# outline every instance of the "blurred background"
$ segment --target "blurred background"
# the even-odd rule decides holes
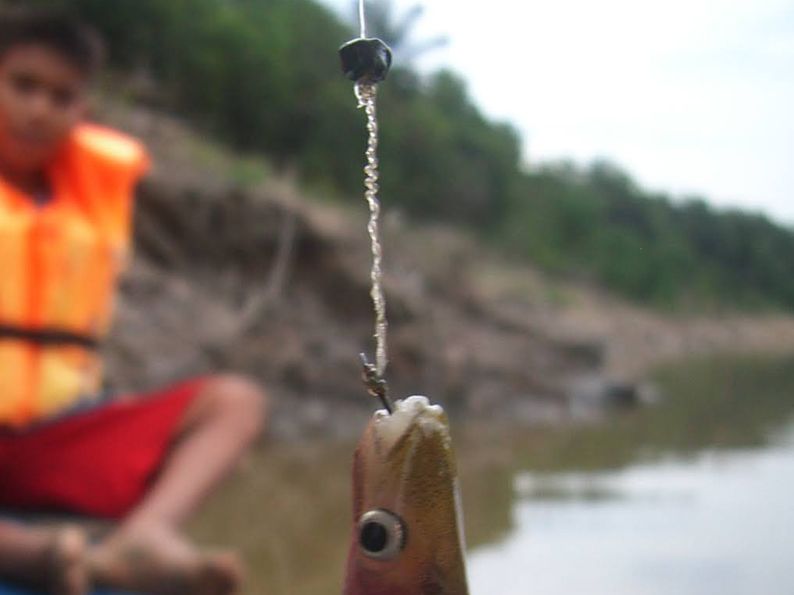
[[[395,49],[395,67],[379,91],[386,283],[391,329],[390,383],[396,395],[426,393],[450,411],[461,464],[473,593],[512,594],[789,594],[792,589],[794,463],[794,210],[789,195],[794,184],[794,10],[785,0],[629,2],[460,2],[369,1],[369,30]],[[94,118],[143,137],[155,157],[156,169],[140,190],[136,216],[136,257],[125,282],[106,359],[115,390],[142,390],[188,375],[224,368],[258,377],[276,401],[272,429],[247,465],[196,522],[192,532],[204,542],[238,545],[251,565],[250,593],[315,595],[339,591],[349,523],[349,463],[352,444],[374,407],[359,384],[358,352],[372,350],[365,206],[361,198],[365,127],[349,82],[340,75],[336,49],[359,32],[347,0],[28,0],[25,4],[62,5],[98,27],[108,41],[108,68],[96,92]]]

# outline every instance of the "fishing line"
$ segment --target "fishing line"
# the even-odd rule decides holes
[[[363,109],[366,115],[367,143],[365,154],[366,163],[364,169],[364,196],[369,208],[369,217],[367,229],[370,240],[372,260],[370,273],[371,287],[370,294],[375,312],[374,337],[376,342],[375,363],[373,367],[362,355],[365,382],[370,393],[380,398],[387,410],[391,411],[391,405],[388,399],[384,375],[388,364],[387,337],[388,323],[386,313],[386,305],[382,282],[383,272],[382,267],[383,253],[380,235],[379,166],[377,150],[379,141],[376,103],[378,83],[384,80],[391,64],[391,51],[382,40],[366,38],[365,0],[359,0],[358,8],[360,29],[360,37],[345,44],[339,50],[343,70],[348,78],[355,82],[354,91],[359,109]]]
[[[358,5],[358,9],[360,29],[360,38],[362,39],[366,38],[366,30],[365,7],[365,0],[359,0]]]

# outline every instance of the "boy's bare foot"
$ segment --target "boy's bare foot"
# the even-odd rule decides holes
[[[236,555],[226,552],[213,553],[199,552],[172,530],[165,528],[148,528],[144,530],[120,530],[90,551],[89,562],[92,579],[99,586],[149,593],[153,595],[233,595],[238,591],[242,580],[242,566]]]
[[[0,574],[8,578],[47,592],[51,595],[86,595],[88,588],[88,576],[86,556],[86,539],[82,531],[73,527],[43,528],[30,528],[19,525],[5,525],[3,536],[10,547],[9,551],[3,550],[0,566]]]

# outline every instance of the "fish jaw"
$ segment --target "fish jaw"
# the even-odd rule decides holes
[[[353,522],[344,595],[468,595],[463,554],[464,548],[461,512],[455,463],[446,416],[440,407],[431,405],[425,397],[411,397],[397,402],[394,413],[376,412],[361,438],[354,457],[353,484]],[[363,515],[375,509],[400,521],[405,544],[394,556],[384,559],[369,555],[362,546],[360,521]]]

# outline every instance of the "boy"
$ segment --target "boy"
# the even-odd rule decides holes
[[[0,508],[12,510],[52,510],[120,520],[113,532],[102,542],[88,546],[79,528],[42,530],[0,519],[0,575],[68,595],[80,595],[95,585],[152,593],[220,595],[236,591],[240,580],[239,562],[231,553],[199,553],[180,534],[180,526],[232,467],[260,431],[264,412],[264,396],[251,381],[228,375],[195,379],[146,397],[100,402],[100,368],[96,347],[107,329],[115,282],[127,252],[133,187],[148,165],[145,152],[137,141],[113,131],[84,123],[89,82],[99,63],[100,47],[95,33],[82,24],[54,14],[19,11],[0,13]]]

